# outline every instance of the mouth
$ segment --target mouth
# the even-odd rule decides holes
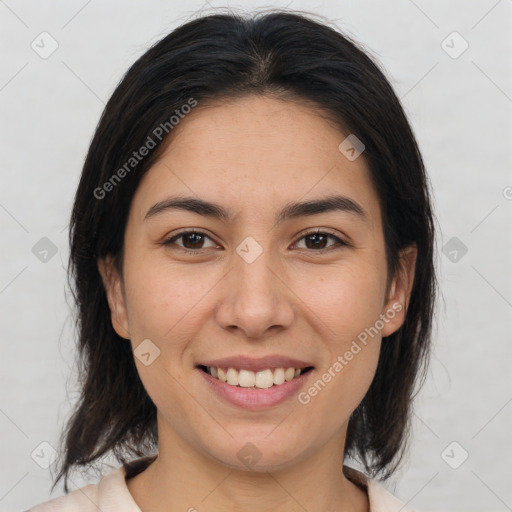
[[[294,380],[314,369],[314,366],[306,366],[296,367],[292,366],[286,367],[273,367],[263,368],[256,371],[248,369],[229,366],[216,366],[198,365],[197,368],[217,380],[230,386],[241,388],[268,389],[273,387],[277,387]]]

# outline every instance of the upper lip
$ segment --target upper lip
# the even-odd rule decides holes
[[[228,368],[242,369],[254,371],[259,371],[271,368],[290,368],[290,367],[303,369],[312,366],[311,364],[301,360],[280,355],[273,355],[259,358],[244,356],[227,357],[213,360],[200,361],[197,366],[202,366]]]

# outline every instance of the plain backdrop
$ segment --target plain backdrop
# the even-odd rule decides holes
[[[435,348],[428,380],[416,403],[413,437],[407,461],[386,486],[402,500],[420,511],[512,511],[512,391],[509,379],[512,372],[512,228],[512,50],[512,4],[511,0],[453,1],[285,1],[272,6],[312,12],[326,17],[364,46],[383,65],[413,125],[432,182],[434,206],[439,224],[437,262],[442,292],[435,324]],[[0,0],[0,168],[1,175],[0,198],[1,255],[0,274],[0,511],[20,511],[64,493],[61,482],[50,497],[51,471],[40,463],[58,444],[59,433],[77,395],[73,365],[76,340],[65,283],[68,250],[67,229],[73,197],[87,148],[104,105],[126,69],[153,43],[191,17],[227,6],[247,11],[270,5],[258,2],[207,3],[154,0],[145,2],[84,0],[44,2]],[[72,489],[99,480],[93,475],[87,479],[73,478]]]

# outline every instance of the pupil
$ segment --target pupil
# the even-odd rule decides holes
[[[201,237],[204,235],[197,233],[192,233],[184,237],[188,240],[196,238],[195,243],[193,240],[192,244],[194,247],[192,248],[196,248],[195,246],[196,244],[201,242]]]
[[[324,240],[321,240],[320,239],[320,244],[322,241],[325,242],[325,237],[324,235],[318,234],[314,234],[307,237],[311,240],[313,238],[317,237]],[[318,247],[318,244],[316,243],[315,242],[314,247]]]

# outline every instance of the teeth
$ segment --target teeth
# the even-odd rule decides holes
[[[256,372],[243,369],[239,370],[232,368],[225,369],[214,367],[207,367],[207,372],[215,378],[232,386],[238,386],[246,388],[251,388],[255,387],[261,389],[266,389],[276,385],[280,385],[293,379],[301,375],[302,371],[300,368],[285,368],[267,369]]]
[[[236,386],[239,384],[238,375],[239,372],[232,368],[228,368],[226,376],[227,376],[227,383],[231,385]]]
[[[238,384],[242,387],[254,387],[255,385],[256,380],[254,372],[245,370],[240,370],[238,376]],[[235,373],[236,371],[237,370],[229,369],[234,371]]]
[[[282,368],[276,368],[274,371],[274,384],[279,385],[284,383],[285,381],[285,370]]]
[[[272,370],[267,369],[262,371],[258,371],[256,374],[256,381],[255,385],[256,387],[264,389],[272,387],[274,384],[274,378]]]
[[[218,376],[217,378],[223,382],[225,382],[227,381],[226,372],[221,368],[217,368]],[[211,375],[214,376],[212,370],[211,372],[211,368],[209,368],[210,372]]]

